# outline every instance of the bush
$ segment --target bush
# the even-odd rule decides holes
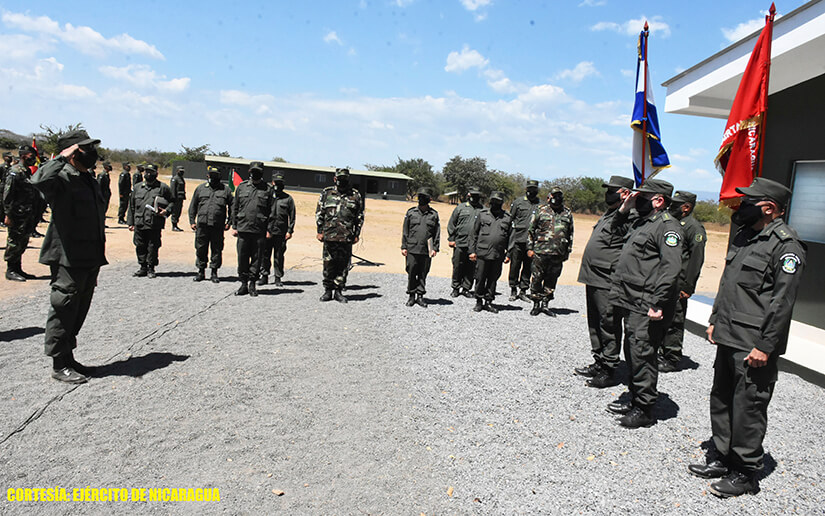
[[[731,209],[714,201],[698,201],[694,209],[693,215],[698,221],[721,224],[725,225],[730,224],[730,218],[732,213]]]

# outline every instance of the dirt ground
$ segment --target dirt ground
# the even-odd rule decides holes
[[[381,264],[377,272],[404,273],[405,262],[400,253],[401,229],[405,213],[415,203],[386,200],[367,199],[365,221],[361,239],[354,249],[354,254],[372,262]],[[285,267],[304,270],[321,270],[321,244],[315,239],[314,212],[318,197],[317,193],[295,192],[289,191],[296,201],[297,221],[294,235],[288,244]],[[194,270],[194,232],[188,228],[188,199],[184,204],[181,227],[186,229],[184,233],[172,232],[169,221],[163,235],[163,245],[160,251],[160,264],[179,264],[182,271]],[[722,272],[728,237],[727,226],[707,225],[708,239],[705,261],[696,292],[711,293],[716,291]],[[117,224],[118,195],[113,195],[107,214],[107,242],[106,255],[110,263],[131,262],[137,265],[131,234],[126,226]],[[0,298],[32,292],[39,280],[48,281],[49,269],[37,262],[42,238],[32,238],[23,259],[23,267],[25,271],[38,276],[38,280],[23,283],[11,282],[0,276]],[[583,251],[598,216],[575,214],[574,250],[564,268],[559,283],[569,285],[575,285]],[[446,203],[437,202],[432,205],[439,213],[442,226],[441,253],[433,260],[430,276],[451,277],[451,251],[447,246],[447,223],[454,207]],[[233,236],[227,231],[222,275],[234,275],[237,267]],[[186,180],[189,198],[200,181],[190,178]],[[4,227],[0,232],[0,245],[5,250],[6,232]],[[118,170],[112,173],[112,184],[115,189]],[[47,224],[41,224],[37,229],[45,234]],[[501,276],[505,279],[509,269],[506,264]],[[160,176],[168,184],[169,177]]]

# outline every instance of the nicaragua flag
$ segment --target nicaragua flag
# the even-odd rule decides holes
[[[661,142],[661,136],[656,108],[653,95],[653,91],[650,85],[649,72],[647,64],[647,44],[648,30],[643,30],[640,35],[638,49],[636,91],[631,126],[634,132],[633,139],[633,153],[632,157],[635,182],[637,187],[650,177],[662,169],[670,166],[669,159]]]

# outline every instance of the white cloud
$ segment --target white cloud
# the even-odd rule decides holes
[[[622,76],[628,78],[635,79],[636,75],[636,71],[631,69],[621,69],[620,72]]]
[[[190,83],[190,78],[186,77],[167,80],[166,76],[157,74],[150,66],[146,65],[133,64],[122,67],[104,66],[99,68],[100,72],[107,77],[126,82],[137,88],[149,88],[172,93],[182,92],[188,88]]]
[[[766,11],[761,11],[762,17],[744,22],[740,23],[735,28],[722,28],[721,30],[725,39],[732,43],[740,40],[748,36],[761,29],[765,26],[765,20],[764,16],[769,13]],[[782,15],[780,14],[776,14],[775,19],[779,19]]]
[[[68,101],[79,99],[87,99],[96,96],[95,92],[86,86],[64,83],[62,76],[64,65],[53,57],[37,60],[33,65],[29,64],[19,67],[0,68],[0,90],[13,94],[16,102],[20,102],[19,96],[25,93],[41,99]],[[17,89],[21,85],[25,85],[25,92]]]
[[[75,26],[67,22],[62,28],[59,23],[46,16],[33,17],[21,13],[3,12],[2,21],[6,26],[38,34],[58,40],[73,47],[80,52],[97,57],[102,57],[112,52],[116,52],[128,55],[142,55],[157,59],[165,59],[163,55],[155,46],[124,33],[107,39],[102,34],[87,26]]]
[[[664,22],[661,16],[654,16],[649,18],[644,15],[637,19],[632,19],[622,23],[610,22],[599,22],[590,27],[592,31],[610,31],[629,36],[637,36],[643,29],[645,21],[648,22],[651,35],[660,36],[664,38],[669,37],[671,32],[668,24]]]
[[[471,68],[484,68],[488,65],[489,61],[482,56],[478,51],[470,49],[468,45],[464,45],[460,53],[455,51],[449,53],[447,57],[447,63],[444,69],[448,72],[461,72]]]
[[[330,31],[324,36],[323,41],[326,43],[335,43],[342,47],[343,43],[343,42],[339,37],[336,32],[337,31]]]
[[[471,11],[475,11],[482,7],[486,7],[492,3],[492,0],[460,0],[465,9]]]
[[[219,94],[219,100],[221,104],[240,106],[250,106],[255,107],[268,104],[274,102],[275,97],[271,95],[251,95],[245,92],[237,90],[222,90]]]
[[[579,4],[579,8],[580,7],[584,6],[591,7],[603,6],[607,4],[607,0],[584,0]]]
[[[30,60],[34,58],[38,55],[51,50],[54,47],[48,41],[38,40],[24,34],[0,34],[0,60]]]
[[[557,75],[557,79],[565,79],[570,80],[576,83],[580,82],[587,77],[592,76],[599,76],[600,74],[591,61],[584,61],[579,63],[572,69],[568,69],[564,70]]]

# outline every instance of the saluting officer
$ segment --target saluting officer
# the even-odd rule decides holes
[[[682,240],[681,226],[666,210],[673,188],[671,184],[663,180],[649,179],[624,200],[620,208],[621,216],[613,220],[617,226],[634,206],[639,216],[633,224],[621,252],[612,277],[611,297],[614,307],[614,316],[624,321],[625,341],[625,354],[630,371],[629,388],[631,399],[629,403],[616,401],[608,404],[608,410],[622,416],[619,421],[622,426],[636,428],[655,424],[653,409],[658,397],[657,385],[658,375],[657,360],[659,347],[672,318],[677,296],[678,278],[681,268]]]
[[[481,210],[476,217],[471,235],[469,248],[470,254],[469,258],[476,263],[476,272],[475,276],[476,288],[475,292],[476,304],[473,309],[476,313],[485,310],[492,313],[498,313],[498,309],[493,306],[496,284],[501,274],[502,263],[509,263],[508,250],[511,244],[512,220],[510,214],[502,208],[504,200],[504,194],[499,191],[493,191],[490,196],[489,208]]]
[[[438,213],[430,206],[431,194],[428,188],[421,188],[418,192],[418,206],[410,208],[406,213],[403,225],[401,251],[402,255],[406,257],[406,271],[408,275],[407,293],[409,297],[406,306],[410,307],[416,304],[426,309],[427,304],[423,297],[426,292],[426,279],[430,269],[431,261],[439,251],[440,233],[440,223]]]
[[[704,260],[707,237],[705,228],[692,214],[696,201],[696,195],[686,191],[676,191],[668,211],[680,222],[684,237],[682,259],[682,267],[679,277],[679,293],[672,322],[666,333],[660,352],[658,368],[660,372],[672,372],[678,370],[679,364],[682,358],[682,349],[688,300],[694,293]]]
[[[263,163],[259,161],[250,162],[249,171],[250,177],[237,186],[232,212],[233,220],[233,236],[237,236],[237,248],[238,274],[241,284],[235,294],[257,296],[256,283],[258,277],[262,250],[265,248],[266,233],[272,206],[272,192],[270,187],[263,179]]]
[[[222,253],[224,246],[224,232],[229,229],[232,220],[233,196],[230,188],[221,181],[220,172],[217,168],[209,166],[207,170],[207,182],[200,185],[195,189],[189,207],[189,219],[191,228],[195,231],[196,265],[198,272],[193,281],[199,282],[205,280],[205,270],[210,249],[212,254],[209,263],[211,270],[210,280],[214,283],[219,283],[218,270],[222,264]]]
[[[156,278],[155,268],[159,262],[159,249],[162,244],[161,235],[172,199],[172,193],[168,186],[157,179],[158,172],[155,164],[149,164],[144,167],[144,179],[136,185],[131,195],[129,209],[127,215],[127,221],[130,231],[134,232],[133,242],[136,247],[136,252],[139,268],[132,276]]]
[[[273,284],[277,287],[283,286],[285,252],[287,247],[287,241],[291,239],[293,234],[296,220],[296,209],[293,197],[284,191],[285,182],[283,174],[277,173],[273,176],[272,184],[273,188],[273,202],[266,242],[266,247],[263,253],[261,268],[261,274],[258,285],[267,285],[270,266],[273,271]]]
[[[6,279],[14,281],[25,281],[36,277],[26,273],[22,269],[22,257],[28,245],[31,236],[40,218],[41,213],[38,208],[43,203],[40,195],[30,182],[31,174],[31,167],[36,164],[36,153],[30,145],[22,145],[19,149],[20,162],[12,166],[6,180],[3,195],[3,200],[7,230],[7,242],[4,258],[7,263]]]
[[[455,298],[461,295],[468,297],[473,297],[472,290],[476,264],[469,257],[469,244],[475,218],[483,208],[481,201],[481,191],[476,186],[470,186],[468,194],[468,200],[460,204],[454,209],[448,222],[448,246],[453,248],[452,265],[451,297]]]
[[[614,321],[613,306],[610,300],[611,275],[619,258],[628,228],[635,218],[635,213],[631,216],[623,216],[622,224],[614,226],[614,221],[619,215],[618,209],[624,199],[630,194],[635,182],[631,179],[613,175],[608,182],[601,186],[606,187],[605,200],[608,209],[596,223],[583,253],[578,281],[586,285],[587,320],[589,331],[593,363],[587,366],[575,368],[575,374],[590,378],[586,383],[590,387],[602,388],[618,384],[613,374],[619,362],[622,329],[620,321]]]
[[[528,180],[526,184],[526,191],[524,196],[518,198],[511,204],[510,213],[513,221],[514,245],[510,251],[509,282],[511,290],[509,301],[521,300],[526,301],[531,300],[526,291],[529,287],[532,273],[531,267],[533,259],[528,256],[527,241],[527,231],[533,215],[538,209],[540,202],[538,194],[539,187],[537,180]]]
[[[563,203],[563,192],[555,186],[549,194],[547,203],[540,206],[531,217],[527,233],[527,256],[534,260],[531,281],[531,295],[534,305],[529,315],[536,316],[546,309],[548,302],[553,299],[558,278],[562,271],[563,263],[567,260],[572,249],[574,228],[572,213]]]
[[[747,493],[754,494],[759,490],[757,478],[763,467],[763,442],[767,425],[767,411],[778,375],[778,359],[786,350],[792,313],[806,257],[806,249],[795,231],[781,219],[791,198],[791,191],[780,183],[764,178],[755,178],[751,186],[736,189],[744,198],[731,220],[740,226],[732,241],[707,330],[707,340],[717,345],[713,384],[710,394],[710,414],[713,445],[708,452],[706,465],[689,465],[690,472],[703,478],[722,478],[710,485],[710,492],[721,497],[731,497]]]
[[[118,183],[119,200],[118,219],[118,224],[127,224],[125,219],[129,204],[129,200],[132,188],[131,166],[127,161],[122,164],[122,171],[119,176]]]
[[[180,165],[176,167],[176,172],[170,180],[170,187],[173,197],[173,203],[171,207],[171,215],[172,231],[177,232],[181,232],[183,231],[178,225],[184,201],[186,197],[185,181],[184,179],[185,167]]]
[[[341,293],[346,284],[347,271],[351,258],[353,244],[358,242],[364,221],[364,205],[359,191],[353,188],[350,181],[350,171],[346,168],[338,168],[335,175],[335,186],[325,188],[321,194],[316,209],[316,238],[323,243],[323,279],[324,293],[319,300],[325,302],[333,299],[342,303],[347,303],[347,298]]]

